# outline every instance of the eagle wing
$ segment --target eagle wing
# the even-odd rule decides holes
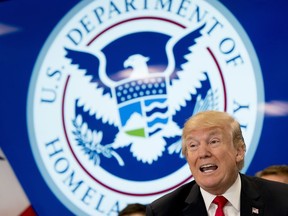
[[[197,92],[197,88],[201,88],[202,85],[201,82],[207,79],[206,73],[201,67],[202,63],[199,62],[199,58],[196,59],[195,57],[199,56],[203,51],[203,47],[197,43],[198,39],[202,36],[201,30],[205,27],[205,24],[193,31],[189,32],[176,43],[173,48],[173,53],[175,64],[174,70],[170,76],[170,83],[171,87],[168,96],[170,114],[174,115],[178,111],[183,107],[186,106],[187,102],[192,100],[192,95],[195,95]],[[193,52],[197,51],[197,56]],[[186,81],[189,80],[189,82]]]
[[[77,71],[74,73],[72,79],[79,88],[74,89],[75,93],[78,99],[77,106],[82,106],[84,111],[89,111],[90,116],[95,115],[96,120],[101,118],[104,123],[107,122],[115,126],[119,126],[119,118],[117,110],[118,110],[116,102],[112,97],[112,89],[108,86],[103,83],[99,76],[100,72],[99,69],[101,64],[106,64],[106,62],[101,62],[97,56],[86,52],[78,51],[65,48],[66,52],[66,58],[70,59],[72,65],[76,65],[79,67],[73,69]]]

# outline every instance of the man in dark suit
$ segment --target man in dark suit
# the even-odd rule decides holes
[[[227,216],[247,216],[251,215],[268,216],[288,216],[288,185],[282,183],[269,181],[255,177],[251,177],[241,174],[240,171],[244,165],[244,158],[246,147],[239,124],[235,119],[225,112],[213,111],[205,111],[197,114],[191,117],[184,125],[182,139],[182,152],[187,160],[195,181],[193,181],[180,187],[174,191],[160,198],[147,206],[146,211],[146,216],[179,216],[183,215],[198,216],[212,216],[216,215]]]

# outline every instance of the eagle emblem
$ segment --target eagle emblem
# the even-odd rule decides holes
[[[152,164],[161,158],[163,154],[170,155],[177,155],[181,157],[181,133],[184,121],[193,114],[201,110],[217,109],[217,92],[213,92],[206,71],[197,70],[194,65],[198,63],[193,61],[193,49],[201,38],[205,24],[196,29],[184,31],[178,38],[155,32],[138,32],[121,37],[99,50],[87,52],[76,50],[65,47],[65,56],[75,68],[79,82],[84,83],[77,92],[77,98],[75,102],[75,119],[73,119],[73,134],[77,144],[94,164],[97,165],[108,160],[114,159],[120,168],[129,164],[129,160],[124,155],[124,149],[131,154],[131,158],[142,164]]]

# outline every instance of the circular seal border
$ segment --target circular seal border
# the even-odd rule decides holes
[[[76,5],[60,20],[56,26],[52,31],[41,50],[41,51],[34,67],[28,91],[27,108],[27,120],[28,132],[33,154],[34,157],[37,163],[36,163],[40,171],[46,182],[55,195],[60,199],[63,204],[74,213],[84,215],[82,214],[89,215],[81,209],[80,209],[69,199],[56,187],[52,177],[46,172],[46,167],[40,156],[40,153],[37,146],[35,135],[35,131],[33,125],[34,118],[33,117],[33,110],[34,108],[33,103],[34,95],[34,91],[39,74],[34,72],[39,69],[44,58],[46,54],[46,51],[64,25],[68,22],[70,18],[74,16],[76,12],[90,4],[94,0],[88,0],[90,1],[81,2]],[[261,70],[259,62],[256,53],[250,40],[247,34],[244,29],[238,21],[228,9],[219,2],[212,0],[204,0],[208,3],[214,7],[224,15],[234,27],[237,31],[247,49],[255,73],[254,74],[256,82],[257,92],[258,105],[264,102],[264,92],[263,79],[261,75]],[[252,160],[258,145],[258,142],[260,137],[263,124],[264,116],[260,109],[258,113],[257,111],[256,124],[254,129],[254,133],[249,150],[245,158],[246,162],[242,172],[246,172]]]

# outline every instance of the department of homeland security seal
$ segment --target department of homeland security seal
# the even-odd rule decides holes
[[[81,2],[64,17],[53,31],[45,44],[35,65],[29,91],[27,120],[33,154],[41,172],[50,188],[67,208],[78,215],[116,215],[121,208],[132,202],[148,203],[191,179],[190,171],[181,153],[181,131],[185,120],[195,113],[205,110],[218,110],[230,112],[241,124],[247,147],[246,170],[254,154],[262,127],[263,115],[257,108],[264,100],[263,83],[259,64],[251,43],[244,31],[233,16],[218,1],[187,1],[141,0],[129,1],[98,0]]]

